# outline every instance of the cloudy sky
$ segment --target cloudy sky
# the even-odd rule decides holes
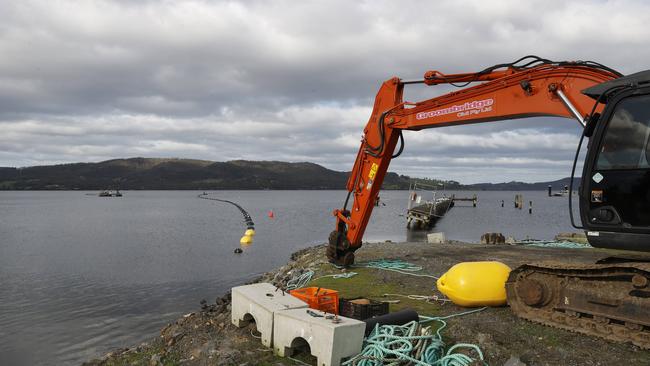
[[[595,60],[626,73],[647,69],[650,52],[650,5],[643,1],[365,1],[63,1],[0,1],[0,166],[22,166],[85,161],[98,161],[123,157],[177,157],[224,161],[232,159],[310,161],[338,170],[350,170],[376,91],[383,80],[396,76],[406,79],[420,78],[425,71],[435,69],[447,73],[476,71],[493,64],[511,61],[531,53],[555,60]],[[568,176],[580,129],[575,121],[548,117],[405,133],[406,151],[391,164],[391,170],[403,174],[458,180],[462,182],[541,181]],[[415,87],[405,93],[410,101],[434,96],[450,90],[443,87]]]

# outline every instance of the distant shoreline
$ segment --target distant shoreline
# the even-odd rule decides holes
[[[314,163],[304,162],[252,161],[239,160],[224,162],[182,159],[128,158],[111,160],[95,163],[80,163],[18,168],[0,167],[0,191],[46,191],[77,190],[81,191],[114,189],[127,190],[327,190],[344,190],[350,173],[331,170]],[[570,183],[570,178],[565,178],[554,181],[533,183],[517,182],[462,184],[458,181],[411,177],[389,172],[385,175],[382,190],[407,190],[412,182],[416,182],[446,190],[473,191],[544,191],[550,185],[553,190],[560,190]],[[579,186],[579,179],[575,180],[574,187]]]
[[[334,188],[320,188],[316,189],[300,188],[276,189],[252,188],[245,188],[239,189],[235,188],[219,189],[182,189],[120,189],[121,192],[157,191],[189,191],[193,192],[212,191],[337,191],[346,192],[346,189]],[[89,192],[98,193],[104,189],[0,189],[0,192],[82,192],[87,193]],[[547,192],[543,189],[481,189],[457,188],[455,189],[449,189],[444,191],[450,191],[503,192],[514,191],[541,192]],[[408,188],[388,188],[381,190],[385,191],[408,191]]]

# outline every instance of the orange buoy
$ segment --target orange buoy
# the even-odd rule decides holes
[[[273,210],[269,210],[268,215],[269,218],[274,218],[274,214]]]

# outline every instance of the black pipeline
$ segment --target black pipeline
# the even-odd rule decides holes
[[[230,204],[234,206],[242,213],[247,229],[244,235],[239,242],[242,244],[252,244],[252,238],[255,234],[254,224],[251,217],[245,209],[238,204],[229,200],[221,199],[212,197],[208,197],[209,194],[204,192],[204,193],[198,195],[197,197],[201,199],[211,200]]]

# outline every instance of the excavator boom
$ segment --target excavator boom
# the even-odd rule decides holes
[[[445,75],[437,71],[428,71],[420,81],[403,81],[395,77],[383,83],[377,95],[372,114],[364,130],[364,136],[347,184],[348,196],[342,209],[334,210],[338,226],[330,235],[327,254],[331,262],[347,266],[354,262],[354,251],[358,249],[390,161],[402,152],[404,145],[402,131],[538,116],[553,116],[574,118],[584,126],[580,144],[586,136],[589,140],[579,193],[581,221],[590,243],[598,247],[644,251],[650,251],[650,70],[624,76],[596,62],[554,62],[534,57],[526,57],[511,64],[496,65],[476,73]],[[523,265],[513,270],[505,285],[509,305],[517,316],[536,322],[617,341],[629,342],[650,349],[650,261],[646,258],[612,258],[593,264],[575,264],[566,260]],[[457,91],[416,103],[402,101],[403,87],[414,82],[430,85],[451,84],[462,87]]]
[[[383,83],[376,97],[372,113],[364,129],[364,134],[354,165],[347,183],[348,196],[343,207],[334,211],[337,220],[336,228],[329,236],[328,258],[331,262],[343,265],[351,265],[354,261],[354,251],[359,248],[390,161],[401,154],[404,146],[402,131],[486,122],[510,119],[543,116],[574,118],[583,125],[594,108],[597,113],[604,107],[580,91],[616,78],[621,74],[599,64],[588,62],[553,62],[533,57],[527,57],[510,64],[498,65],[476,73],[445,75],[437,71],[427,71],[423,79],[415,82],[391,78]],[[431,85],[464,83],[465,88],[430,99],[414,103],[403,101],[403,90],[405,86],[416,82]],[[523,61],[530,61],[523,66],[516,66]],[[400,149],[394,152],[399,141]],[[476,85],[468,86],[475,82],[481,82]]]

